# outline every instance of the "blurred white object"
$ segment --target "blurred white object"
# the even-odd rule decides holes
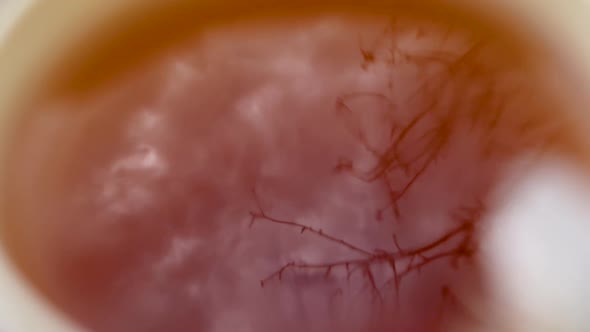
[[[490,270],[498,302],[493,305],[504,322],[514,331],[590,331],[590,240],[590,181],[582,175],[581,170],[563,162],[553,161],[537,165],[533,172],[516,172],[508,179],[506,189],[498,192],[498,206],[490,221],[491,228],[484,244],[490,263]]]

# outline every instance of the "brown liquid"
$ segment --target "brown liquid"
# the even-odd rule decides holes
[[[239,25],[203,32],[191,42],[85,100],[63,98],[39,106],[28,116],[12,165],[12,198],[18,221],[20,264],[40,289],[61,309],[97,331],[438,331],[455,319],[474,319],[464,296],[472,290],[485,288],[478,255],[478,231],[485,221],[487,195],[501,175],[502,167],[524,152],[533,155],[556,148],[563,123],[542,116],[544,107],[520,66],[497,41],[436,22],[335,17]]]

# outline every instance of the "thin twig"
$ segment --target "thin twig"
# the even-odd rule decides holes
[[[322,229],[318,229],[293,221],[277,219],[266,214],[262,208],[259,200],[254,189],[255,197],[259,211],[251,211],[250,213],[251,217],[250,226],[257,220],[263,220],[274,223],[296,228],[300,229],[300,233],[308,232],[314,234],[331,242],[333,242],[365,256],[372,256],[372,253],[348,242],[329,234],[324,232]]]

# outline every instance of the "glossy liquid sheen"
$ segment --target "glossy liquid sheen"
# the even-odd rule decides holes
[[[541,116],[544,105],[525,74],[498,42],[439,22],[378,18],[329,16],[279,22],[246,22],[202,32],[190,42],[85,100],[55,100],[38,106],[27,119],[12,162],[12,198],[19,211],[23,266],[44,294],[67,313],[95,331],[438,331],[457,319],[475,319],[464,295],[486,287],[478,256],[478,231],[485,226],[486,197],[510,160],[525,153],[533,157],[552,150],[559,139],[561,122]]]

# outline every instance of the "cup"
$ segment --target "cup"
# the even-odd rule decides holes
[[[33,103],[58,95],[85,95],[107,84],[197,32],[214,24],[228,23],[239,17],[255,18],[267,15],[307,15],[321,11],[341,10],[369,13],[379,10],[433,13],[437,16],[471,25],[476,29],[488,29],[512,46],[526,59],[531,75],[539,83],[539,90],[554,99],[561,115],[571,120],[569,148],[575,160],[586,167],[590,150],[590,113],[586,110],[590,97],[586,90],[590,83],[590,44],[585,33],[590,27],[590,7],[584,2],[485,0],[476,2],[463,0],[431,1],[404,1],[368,0],[361,3],[349,0],[302,0],[286,2],[267,0],[202,0],[198,1],[178,0],[159,3],[133,0],[123,2],[77,1],[31,1],[12,5],[4,14],[0,48],[0,138],[1,174],[5,174],[4,164],[10,157],[14,134],[22,115]],[[7,224],[12,215],[7,213],[8,207],[2,202],[2,233],[3,250],[0,262],[1,325],[9,331],[77,331],[83,329],[49,303],[31,284],[28,267],[16,264],[23,253],[19,252],[18,236]],[[3,188],[10,180],[2,177]]]

